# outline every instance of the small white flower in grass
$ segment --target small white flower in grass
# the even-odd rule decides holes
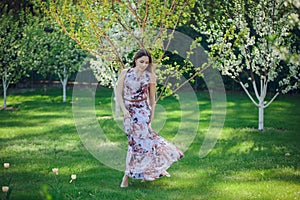
[[[72,180],[75,180],[76,178],[76,174],[72,174],[71,177]]]
[[[72,183],[72,181],[76,179],[76,177],[77,179],[76,174],[72,174],[71,177],[70,183]]]
[[[285,156],[288,157],[292,155],[290,153],[286,153]]]
[[[10,164],[8,163],[4,163],[3,167],[4,165],[4,168],[9,168],[10,166]]]
[[[52,168],[52,172],[56,175],[58,175],[58,168]]]
[[[7,186],[2,186],[2,191],[6,193],[9,189],[9,187]]]

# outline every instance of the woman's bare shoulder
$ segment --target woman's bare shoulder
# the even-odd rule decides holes
[[[126,72],[130,69],[128,68],[124,69],[121,71],[121,75],[122,74],[128,73]]]
[[[120,74],[120,76],[125,76],[129,69],[123,69]]]

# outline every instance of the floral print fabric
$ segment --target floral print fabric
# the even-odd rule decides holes
[[[144,71],[138,78],[134,68],[130,68],[127,72],[124,82],[124,102],[125,106],[129,111],[131,117],[124,119],[124,126],[125,132],[128,138],[128,148],[126,160],[126,167],[125,174],[132,178],[147,180],[154,180],[160,177],[162,172],[166,171],[172,163],[179,160],[184,154],[175,146],[167,141],[153,130],[152,129],[149,124],[150,122],[151,108],[149,105],[147,100],[143,100],[148,96],[149,92],[150,72]]]

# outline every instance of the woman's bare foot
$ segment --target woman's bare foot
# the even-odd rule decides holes
[[[179,159],[180,159],[184,158],[184,154],[177,146],[176,148],[179,154]]]
[[[121,185],[120,186],[121,188],[128,187],[128,181],[129,177],[126,175],[124,175],[122,181]]]
[[[162,176],[171,177],[171,175],[166,171],[165,171],[161,173]]]

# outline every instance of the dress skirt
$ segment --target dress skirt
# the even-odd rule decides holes
[[[132,178],[137,179],[150,180],[154,180],[160,177],[162,173],[168,169],[172,164],[178,160],[183,157],[183,153],[174,145],[167,141],[153,130],[150,125],[151,108],[150,107],[147,100],[144,100],[136,102],[126,101],[125,99],[125,106],[129,111],[131,117],[124,119],[124,126],[125,132],[128,138],[128,149],[126,159],[126,167],[125,174]]]

